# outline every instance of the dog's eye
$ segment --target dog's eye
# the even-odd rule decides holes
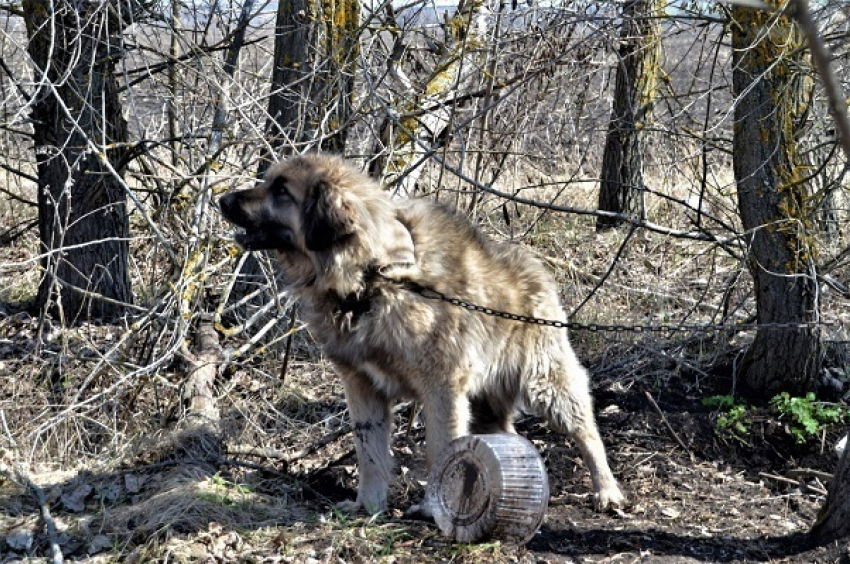
[[[274,197],[280,199],[293,199],[287,187],[288,182],[286,178],[282,177],[275,178],[270,187],[270,190],[273,196]]]

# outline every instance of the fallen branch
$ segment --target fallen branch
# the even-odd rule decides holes
[[[834,474],[817,470],[804,468],[790,470],[786,473],[789,477],[796,478],[812,477],[827,481],[831,481]]]
[[[53,564],[62,564],[64,560],[63,554],[57,540],[57,530],[55,522],[50,512],[49,506],[45,495],[42,489],[31,480],[26,472],[19,464],[14,464],[11,469],[7,465],[0,463],[0,475],[4,475],[8,479],[19,486],[27,489],[35,499],[39,509],[41,519],[44,524],[46,534],[50,544]]]
[[[654,399],[648,391],[644,391],[645,395],[649,402],[659,415],[673,438],[685,451],[688,455],[691,461],[695,460],[693,454],[678,435],[675,431]]]
[[[759,472],[759,477],[774,481],[780,482],[797,487],[801,486],[800,485],[800,481],[790,478],[765,472]]]
[[[317,440],[294,452],[285,452],[273,449],[258,447],[243,447],[239,446],[228,448],[230,454],[259,457],[281,461],[287,465],[289,465],[312,454],[328,444],[336,440],[349,433],[351,430],[350,424],[345,424],[331,432],[326,434]]]
[[[760,472],[759,477],[787,484],[799,488],[801,491],[810,490],[819,495],[827,495],[827,492],[824,488],[810,484],[791,478],[768,473],[766,472]]]
[[[336,429],[324,435],[317,440],[294,452],[284,452],[279,450],[252,446],[248,447],[240,446],[228,447],[228,453],[236,455],[261,457],[275,460],[279,460],[288,465],[298,461],[314,453],[328,444],[333,442],[351,432],[351,428],[350,424],[346,423]],[[413,402],[402,402],[395,406],[392,411],[393,415],[397,414],[410,406]],[[414,411],[411,417],[415,417],[418,412]],[[345,457],[349,454],[346,452]]]
[[[26,220],[16,224],[0,234],[0,246],[8,245],[23,235],[32,228],[38,225],[38,220]]]

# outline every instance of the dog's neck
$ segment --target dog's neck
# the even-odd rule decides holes
[[[343,315],[350,314],[352,323],[358,318],[366,314],[371,310],[375,296],[380,292],[380,287],[376,282],[383,281],[390,283],[401,283],[409,277],[415,267],[413,264],[404,262],[382,265],[372,263],[362,270],[360,278],[360,289],[342,295],[334,290],[329,290],[326,296],[334,305],[334,312]]]

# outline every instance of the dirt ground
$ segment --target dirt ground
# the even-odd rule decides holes
[[[598,420],[615,474],[629,496],[630,505],[622,510],[598,515],[591,508],[589,476],[574,445],[547,430],[536,417],[520,416],[517,427],[541,452],[549,473],[551,500],[543,526],[525,547],[514,547],[494,541],[460,545],[443,538],[434,524],[403,519],[402,510],[420,499],[424,490],[423,427],[409,403],[398,408],[394,446],[399,474],[391,494],[391,511],[375,518],[350,519],[333,512],[333,504],[353,496],[357,470],[340,386],[326,365],[304,358],[294,362],[285,384],[244,364],[227,373],[221,384],[221,435],[210,434],[203,422],[185,423],[179,432],[175,415],[160,411],[152,398],[167,406],[175,391],[148,385],[143,400],[112,406],[136,433],[119,446],[99,447],[101,463],[67,452],[53,460],[23,466],[13,448],[0,448],[3,474],[18,480],[0,480],[0,562],[49,561],[51,539],[67,560],[91,562],[702,562],[850,562],[850,545],[810,547],[805,536],[823,502],[826,477],[838,462],[832,450],[838,429],[805,446],[796,445],[775,415],[754,413],[746,437],[737,439],[716,434],[716,413],[701,404],[702,397],[728,391],[722,378],[711,380],[719,389],[709,389],[703,379],[675,371],[626,380],[609,371],[595,381]],[[7,424],[14,426],[42,408],[37,391],[43,387],[25,331],[11,332],[12,316],[0,321],[5,370],[14,375],[0,392]],[[42,493],[56,531],[47,536],[37,500]],[[97,433],[90,430],[85,439],[96,441]],[[73,419],[83,428],[86,418]]]
[[[651,391],[637,387],[629,389],[597,390],[598,419],[614,470],[629,495],[630,505],[624,510],[601,515],[594,512],[589,498],[590,482],[577,449],[543,427],[536,418],[524,418],[517,429],[536,445],[546,460],[552,494],[547,517],[539,533],[524,548],[465,548],[452,558],[468,560],[536,562],[850,562],[850,546],[810,547],[805,535],[823,502],[822,481],[804,470],[833,471],[836,460],[830,448],[823,452],[816,446],[797,447],[773,419],[759,423],[763,443],[754,448],[716,438],[712,413],[696,399],[671,389]],[[444,542],[428,527],[427,537],[434,537],[419,556],[441,561],[446,555]],[[646,396],[647,391],[662,411],[658,412]],[[408,534],[419,535],[420,524]],[[313,484],[319,488],[326,475]]]

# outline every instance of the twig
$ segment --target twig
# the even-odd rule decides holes
[[[838,131],[838,140],[845,154],[846,158],[850,159],[850,119],[848,119],[848,106],[835,75],[830,68],[832,57],[827,48],[824,44],[812,19],[807,0],[791,0],[791,14],[798,22],[809,43],[813,62],[821,77],[829,104],[829,110]]]
[[[7,422],[4,410],[0,409],[0,425],[9,442],[13,447],[18,446],[11,432]]]
[[[568,317],[570,319],[574,318],[583,307],[591,300],[604,284],[614,270],[618,265],[621,258],[633,236],[637,232],[637,228],[634,224],[630,224],[628,232],[620,244],[618,249],[606,272],[601,276],[596,284],[588,294],[584,298],[579,305],[573,308]]]
[[[36,499],[39,506],[41,517],[45,525],[45,530],[49,540],[51,548],[52,560],[54,564],[61,564],[64,560],[62,552],[57,540],[57,531],[55,522],[52,517],[46,498],[43,491],[27,477],[22,475],[22,477],[26,479],[26,483],[30,491]],[[19,468],[18,472],[23,472]]]
[[[482,191],[503,199],[541,209],[555,211],[563,213],[612,219],[657,233],[675,238],[709,242],[724,246],[740,237],[737,233],[730,237],[720,237],[705,231],[685,231],[647,221],[624,214],[593,209],[579,208],[573,206],[552,204],[508,193],[497,189],[491,186],[477,181],[466,174],[458,167],[447,162],[437,155],[432,155],[431,158],[444,169],[449,171],[459,179]]]
[[[280,372],[280,376],[281,384],[285,382],[291,356],[291,351],[294,338],[294,329],[297,316],[296,306],[293,303],[290,307],[290,317],[289,326],[287,330],[287,335],[284,354]]]
[[[28,490],[35,499],[38,505],[41,518],[44,524],[46,534],[50,544],[53,564],[61,564],[65,561],[62,552],[57,540],[57,530],[55,522],[50,512],[49,506],[45,495],[41,488],[34,483],[20,464],[14,464],[11,470],[7,465],[0,463],[0,474],[4,475],[11,481]]]
[[[349,433],[352,430],[350,424],[346,423],[338,428],[325,435],[301,449],[294,452],[285,452],[274,449],[237,446],[228,448],[228,453],[246,456],[257,456],[282,461],[287,465],[307,457],[323,447]],[[411,406],[412,402],[406,401],[395,406],[391,412],[395,415],[407,408]]]
[[[319,439],[294,452],[285,452],[274,449],[261,448],[255,447],[238,447],[228,448],[228,453],[246,456],[257,456],[281,461],[288,465],[306,457],[350,432],[351,428],[349,424],[345,424],[323,436]]]
[[[332,504],[331,500],[325,495],[316,490],[307,483],[294,477],[293,475],[285,473],[273,468],[259,464],[231,459],[233,458],[218,457],[215,464],[222,465],[227,465],[246,468],[270,474],[285,479],[294,481],[298,489],[311,495],[318,499],[325,501],[328,505]]]
[[[64,560],[62,552],[57,541],[56,526],[50,512],[46,498],[43,492],[29,477],[26,472],[20,464],[14,463],[12,469],[0,459],[0,475],[5,475],[10,481],[28,489],[35,498],[39,506],[40,513],[51,548],[53,564],[62,564]],[[0,421],[4,432],[12,445],[16,447],[16,442],[8,427],[4,411],[0,409]]]
[[[809,476],[821,479],[821,480],[830,481],[833,479],[833,474],[813,469],[803,468],[796,469],[788,470],[787,475],[793,478],[797,478]]]
[[[34,220],[25,220],[16,224],[0,234],[0,246],[4,246],[9,244],[26,233],[30,229],[38,225],[38,219]]]
[[[674,439],[685,451],[688,455],[691,461],[695,460],[693,454],[678,435],[673,428],[656,402],[649,391],[645,391],[645,396],[661,418],[663,422]]]
[[[827,491],[822,487],[817,486],[800,481],[791,478],[768,473],[766,472],[760,472],[759,476],[763,478],[788,484],[799,488],[803,492],[809,490],[820,495],[827,495]],[[796,471],[791,471],[790,474]]]
[[[765,472],[759,472],[759,477],[788,484],[796,487],[800,487],[800,482],[797,480],[778,475],[772,474]]]

